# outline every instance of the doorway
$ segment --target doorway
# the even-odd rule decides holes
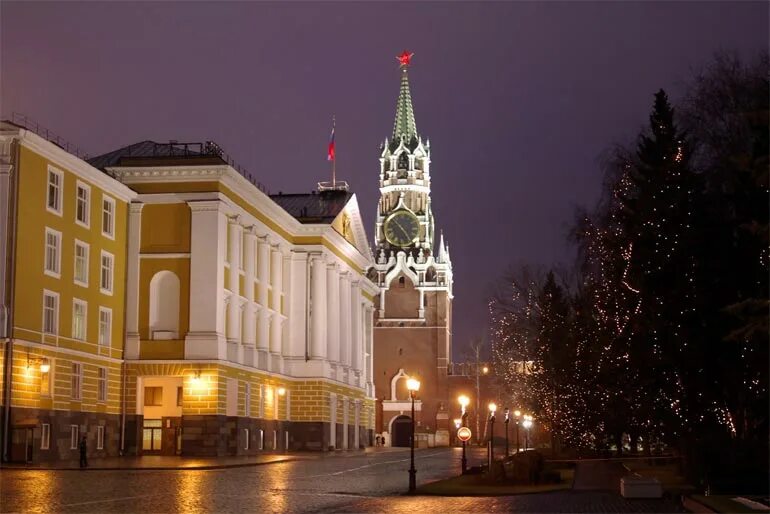
[[[392,446],[399,447],[409,447],[411,443],[412,420],[409,416],[401,415],[393,420],[392,425]]]
[[[158,419],[144,419],[143,432],[142,449],[144,454],[160,454],[162,449],[162,420]]]
[[[28,463],[33,461],[33,428],[29,427],[24,427],[22,428],[13,428],[11,445],[10,460],[14,462],[23,462]]]

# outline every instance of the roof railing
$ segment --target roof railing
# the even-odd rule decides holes
[[[212,141],[198,142],[189,142],[181,143],[175,140],[172,140],[167,143],[155,143],[153,149],[153,156],[168,156],[189,157],[214,156],[220,158],[227,164],[233,168],[253,185],[265,194],[269,194],[267,187],[256,179],[251,173],[239,164],[216,143]]]
[[[333,191],[349,191],[349,184],[345,181],[327,181],[323,182],[318,182],[318,192]]]
[[[10,122],[24,129],[32,132],[61,148],[67,152],[74,155],[85,161],[89,156],[84,150],[77,146],[62,138],[46,127],[29,117],[21,113],[16,112],[12,112]]]

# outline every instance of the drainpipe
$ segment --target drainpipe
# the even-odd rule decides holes
[[[121,427],[119,456],[125,455],[125,437],[126,415],[126,405],[127,401],[126,394],[126,373],[127,369],[125,359],[125,353],[126,351],[125,344],[127,340],[127,327],[126,320],[127,316],[128,268],[128,262],[129,256],[128,249],[131,208],[131,200],[128,200],[126,208],[125,235],[126,239],[124,259],[124,287],[123,310],[123,327],[124,331],[121,361]]]
[[[310,291],[311,285],[311,279],[310,275],[312,268],[311,264],[310,253],[308,253],[306,261],[306,274],[305,323],[306,327],[305,334],[305,360],[306,362],[310,360],[310,351],[309,347],[311,343],[310,336],[310,332],[311,328],[310,323],[310,307],[311,295]]]
[[[2,450],[4,463],[9,461],[9,447],[10,439],[9,434],[11,410],[11,397],[13,366],[13,332],[15,285],[15,266],[18,205],[18,170],[20,166],[20,141],[17,141],[14,151],[15,157],[11,165],[9,180],[12,186],[12,196],[7,213],[8,227],[10,227],[10,243],[5,264],[8,274],[9,286],[5,304],[9,306],[6,324],[6,337],[4,361],[4,409]],[[26,131],[21,130],[20,136]]]

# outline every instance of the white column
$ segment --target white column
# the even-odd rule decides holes
[[[230,256],[230,267],[229,282],[226,287],[231,291],[232,295],[228,308],[228,328],[226,336],[229,342],[237,342],[241,336],[240,332],[239,315],[240,304],[238,298],[240,293],[239,288],[240,264],[241,254],[240,250],[242,227],[239,225],[237,216],[228,219],[228,229],[229,233],[228,242],[229,247],[228,252]]]
[[[280,303],[281,301],[282,281],[283,273],[282,267],[283,263],[283,257],[279,248],[271,249],[271,264],[270,269],[272,289],[272,303],[271,307],[275,313],[271,324],[270,339],[270,352],[276,354],[280,354],[281,350],[282,334],[282,328],[281,307]]]
[[[257,347],[261,350],[267,350],[269,338],[268,303],[269,268],[270,248],[266,236],[257,240],[257,264],[256,264],[258,283],[258,294],[257,301],[261,307],[258,314],[259,320],[259,329],[257,335]]]
[[[290,255],[291,278],[290,283],[290,291],[288,295],[289,306],[287,312],[289,322],[285,328],[288,332],[288,355],[295,358],[303,358],[310,351],[308,334],[309,312],[309,267],[308,254],[304,252],[296,252],[292,251]]]
[[[332,263],[327,266],[326,274],[327,294],[327,336],[328,358],[330,361],[339,362],[340,358],[340,329],[339,278],[339,272],[337,263]]]
[[[139,272],[140,260],[139,256],[141,243],[141,214],[144,203],[130,203],[129,208],[129,221],[128,219],[126,278],[127,283],[126,290],[126,338],[125,359],[139,359],[140,338],[138,326],[139,292]],[[91,259],[97,258],[92,254]]]
[[[191,211],[191,240],[189,330],[185,344],[185,358],[190,359],[203,358],[226,359],[226,341],[224,333],[224,268],[227,221],[221,201],[188,201]]]
[[[312,259],[311,296],[311,358],[322,359],[327,358],[327,346],[325,326],[326,320],[326,265],[322,256],[317,256]]]
[[[340,342],[340,360],[343,365],[350,366],[351,352],[352,343],[351,332],[352,325],[351,321],[351,286],[349,273],[341,273],[340,294],[340,329],[341,333]]]
[[[362,309],[360,284],[358,280],[354,280],[351,284],[351,357],[350,362],[354,370],[361,371],[360,359],[362,343],[361,330],[362,321],[361,316],[362,316],[361,307]]]
[[[243,244],[245,245],[245,256],[244,269],[245,273],[244,288],[244,295],[247,301],[244,313],[245,332],[246,338],[242,343],[251,346],[255,346],[256,342],[256,314],[253,303],[255,299],[254,294],[254,279],[256,275],[256,264],[255,260],[256,252],[256,236],[252,227],[244,232]]]

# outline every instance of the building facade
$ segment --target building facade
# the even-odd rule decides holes
[[[374,361],[375,392],[377,399],[377,432],[383,434],[389,445],[408,446],[411,421],[411,404],[406,387],[408,377],[419,378],[421,386],[415,406],[417,429],[428,445],[449,445],[449,428],[447,369],[451,356],[452,334],[452,266],[448,248],[440,234],[437,238],[431,200],[430,142],[422,139],[417,131],[412,104],[408,73],[409,56],[402,56],[400,88],[392,137],[382,145],[380,157],[379,185],[381,196],[378,204],[375,229],[375,263],[368,274],[379,287],[379,294],[375,300]]]
[[[3,260],[3,423],[8,459],[33,461],[76,458],[76,438],[87,435],[90,456],[162,454],[169,455],[250,455],[261,451],[353,449],[370,444],[374,426],[373,343],[374,300],[379,290],[363,273],[373,264],[356,197],[344,190],[270,196],[236,170],[215,144],[182,145],[141,142],[83,162],[23,128],[4,123],[0,199],[9,210],[0,249]]]
[[[124,310],[128,206],[136,193],[70,153],[27,130],[5,123],[0,126],[0,300],[0,337],[2,341],[2,429],[6,461],[77,459],[79,439],[86,435],[93,456],[115,455],[119,452],[122,402]]]

